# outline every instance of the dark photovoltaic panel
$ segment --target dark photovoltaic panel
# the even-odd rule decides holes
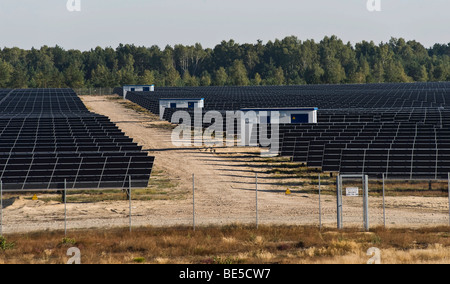
[[[84,189],[111,188],[127,188],[129,184],[129,176],[131,176],[132,187],[147,187],[155,157],[149,157],[132,139],[128,137],[113,123],[106,117],[89,112],[81,101],[71,89],[28,89],[26,90],[0,91],[0,179],[3,183],[3,190],[47,190],[62,189],[66,180],[67,188]]]
[[[318,124],[292,124],[280,125],[280,155],[292,157],[293,161],[303,163],[309,167],[346,174],[367,174],[372,177],[380,178],[382,174],[391,179],[446,179],[450,168],[450,82],[431,83],[347,85],[270,86],[246,87],[206,87],[156,88],[154,92],[128,92],[127,98],[159,115],[159,98],[187,98],[198,97],[205,98],[204,112],[211,110],[224,112],[228,110],[236,111],[245,108],[318,107]],[[176,109],[166,109],[164,119],[169,120]]]
[[[205,111],[212,110],[218,111],[233,110],[238,110],[246,108],[316,107],[322,110],[374,109],[389,109],[394,110],[410,108],[436,108],[445,106],[450,103],[449,82],[440,83],[389,84],[349,85],[318,85],[296,86],[267,86],[245,87],[156,87],[154,92],[128,92],[126,98],[139,104],[159,115],[159,99],[166,98],[205,98]]]

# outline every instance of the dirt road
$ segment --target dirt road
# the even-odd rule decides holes
[[[137,226],[158,226],[193,225],[192,176],[195,175],[195,221],[197,225],[241,223],[255,223],[258,218],[259,224],[286,224],[319,225],[319,195],[302,193],[302,185],[295,186],[295,180],[288,180],[292,186],[293,195],[285,195],[286,182],[270,172],[271,164],[262,162],[252,163],[252,159],[259,150],[255,148],[215,148],[191,147],[177,148],[172,145],[170,126],[157,120],[154,116],[127,107],[119,100],[106,96],[85,96],[81,99],[91,111],[107,116],[121,129],[151,155],[156,157],[152,184],[158,184],[158,180],[170,180],[172,185],[165,191],[168,197],[164,200],[132,201],[132,225]],[[64,204],[57,202],[34,201],[23,196],[8,195],[3,210],[3,233],[64,229]],[[435,197],[386,197],[386,214],[388,226],[423,226],[448,224],[448,199]],[[126,200],[67,204],[67,228],[102,228],[118,226],[129,226],[129,204]],[[362,226],[362,198],[344,198],[344,226]],[[332,195],[324,195],[321,200],[322,208],[322,221],[325,226],[336,227],[336,198]],[[371,226],[383,224],[382,199],[377,197],[370,197]],[[258,174],[258,216],[256,212],[256,195],[255,174]]]

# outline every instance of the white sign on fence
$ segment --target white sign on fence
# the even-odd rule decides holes
[[[359,195],[359,188],[357,187],[350,187],[346,188],[346,196],[351,197],[358,197]]]

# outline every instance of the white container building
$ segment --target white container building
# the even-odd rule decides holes
[[[127,92],[154,92],[155,90],[155,85],[124,85],[123,88],[124,99],[126,99],[126,96]]]
[[[204,98],[164,98],[159,100],[160,112],[160,118],[163,119],[164,113],[166,108],[177,109],[177,108],[188,109],[203,109],[204,107]]]

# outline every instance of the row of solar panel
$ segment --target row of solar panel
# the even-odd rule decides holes
[[[211,87],[189,88],[156,88],[155,92],[128,93],[127,97],[155,113],[159,112],[158,104],[159,98],[205,98],[204,112],[211,110],[222,111],[256,107],[260,108],[301,107],[318,107],[318,125],[280,125],[280,140],[277,145],[281,148],[281,154],[293,157],[294,161],[303,162],[312,167],[319,167],[326,171],[333,171],[345,173],[367,173],[378,176],[383,172],[391,177],[411,178],[415,177],[432,179],[444,176],[446,178],[450,163],[450,156],[445,153],[450,147],[450,113],[446,108],[450,102],[450,82],[441,83],[350,85],[260,87]],[[251,141],[257,145],[259,134],[265,137],[270,137],[270,126],[265,133],[254,127]],[[167,109],[163,119],[170,121],[173,113],[176,109]],[[371,156],[369,151],[380,151]],[[194,117],[191,110],[191,124]],[[372,157],[383,161],[371,160]],[[204,128],[211,124],[203,124]]]
[[[146,156],[131,156],[129,157],[83,157],[47,158],[43,157],[30,159],[21,159],[15,160],[13,164],[7,160],[0,158],[0,169],[2,173],[1,179],[4,185],[4,190],[51,189],[63,189],[65,180],[67,183],[67,188],[87,189],[106,188],[124,188],[128,187],[128,179],[131,178],[133,187],[147,187],[150,176],[149,170],[153,167],[154,158]]]
[[[395,84],[387,84],[381,88],[372,89],[373,85],[348,86],[330,86],[314,89],[307,86],[259,87],[233,87],[211,88],[198,87],[194,88],[157,88],[155,92],[127,92],[127,98],[143,106],[158,112],[157,106],[160,98],[205,98],[205,110],[236,110],[244,108],[297,107],[316,107],[320,109],[381,108],[395,109],[404,108],[438,108],[450,103],[450,94],[447,90],[449,84],[443,83],[431,83],[425,86],[421,85],[412,86],[408,84],[401,85]]]
[[[130,176],[133,187],[147,187],[154,161],[154,157],[149,157],[146,152],[106,117],[96,114],[90,113],[73,91],[69,89],[39,89],[37,90],[0,90],[0,178],[3,183],[3,190],[47,190],[63,189],[65,180],[68,188],[86,189],[107,188],[127,188]]]

